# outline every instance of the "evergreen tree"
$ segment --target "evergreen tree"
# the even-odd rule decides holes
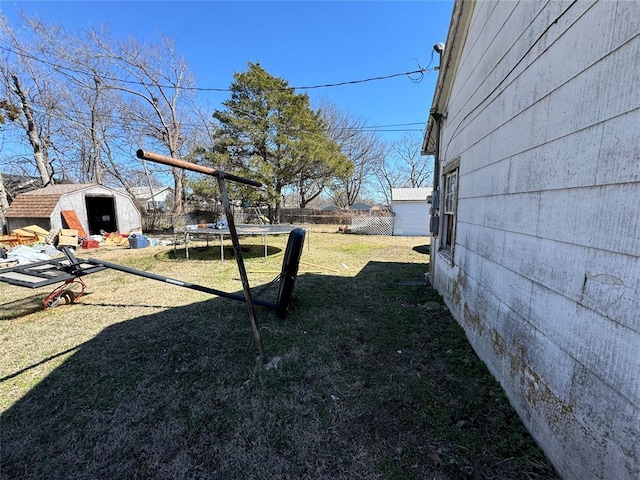
[[[213,150],[208,157],[214,164],[215,168],[226,170],[262,182],[266,188],[242,199],[253,203],[262,202],[269,205],[270,221],[278,224],[280,207],[284,188],[306,186],[314,182],[318,185],[322,185],[337,172],[349,170],[349,162],[327,135],[324,123],[320,113],[312,110],[307,94],[297,94],[285,80],[271,75],[258,64],[249,63],[247,72],[234,74],[234,81],[231,86],[231,97],[223,103],[225,110],[219,110],[214,113],[217,129]]]

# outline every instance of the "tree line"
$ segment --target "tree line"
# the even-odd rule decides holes
[[[248,63],[245,72],[236,72],[220,109],[210,109],[201,97],[194,74],[170,37],[161,37],[155,42],[113,38],[107,29],[94,29],[75,32],[25,16],[22,20],[25,26],[18,35],[6,18],[0,15],[0,226],[4,225],[4,214],[15,193],[5,179],[9,175],[36,180],[37,186],[81,182],[123,188],[132,196],[136,187],[170,183],[174,193],[172,214],[184,213],[188,201],[215,204],[218,194],[212,179],[186,176],[183,170],[150,164],[134,156],[138,147],[201,164],[260,181],[265,186],[259,190],[233,186],[233,198],[246,205],[268,205],[272,222],[278,222],[282,196],[295,192],[302,208],[322,194],[330,196],[339,207],[347,207],[368,196],[390,201],[390,188],[426,186],[431,175],[429,163],[419,155],[421,138],[406,136],[396,144],[387,144],[357,116],[341,111],[327,100],[314,107],[306,93],[299,93],[284,79],[271,75],[258,63]]]

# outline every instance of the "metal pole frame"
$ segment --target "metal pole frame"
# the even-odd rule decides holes
[[[229,200],[225,180],[225,178],[232,181],[258,187],[263,186],[260,182],[233,175],[189,162],[156,154],[139,149],[135,154],[138,158],[206,174],[216,177],[221,192],[222,202],[228,224],[239,272],[243,287],[244,296],[247,307],[249,318],[254,339],[262,364],[266,364],[268,359],[259,328],[259,323],[252,294],[249,283],[239,242],[233,214]]]
[[[217,181],[221,192],[222,202],[226,217],[235,254],[238,268],[242,284],[252,331],[257,349],[261,359],[262,364],[266,364],[268,359],[264,345],[261,338],[259,327],[259,323],[245,267],[241,248],[238,237],[232,210],[229,200],[224,175],[225,174],[217,175]]]

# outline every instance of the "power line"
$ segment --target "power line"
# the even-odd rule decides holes
[[[418,83],[422,81],[425,73],[429,73],[434,70],[430,67],[416,69],[412,71],[372,77],[362,79],[313,85],[301,86],[291,86],[266,90],[276,91],[299,90],[308,90],[358,84],[389,79],[406,76],[414,83]],[[73,68],[55,63],[35,56],[24,50],[18,47],[8,47],[4,45],[0,45],[0,50],[28,58],[34,61],[47,65],[57,71],[66,71],[84,75],[95,76],[94,72]],[[128,80],[104,75],[102,78],[106,80],[129,84],[140,85],[148,87],[175,89],[176,85],[151,84],[136,80]],[[229,88],[209,87],[186,87],[177,87],[186,91],[216,92],[228,92],[233,91]],[[412,75],[418,75],[418,78],[412,78]]]
[[[318,130],[326,132],[335,130],[344,131],[377,132],[422,132],[424,128],[410,128],[420,125],[424,127],[425,122],[411,122],[407,123],[374,125],[365,125],[358,127],[328,127]],[[48,115],[59,120],[69,122],[88,130],[89,126],[82,121],[90,122],[89,112],[66,105],[63,110],[68,113],[57,112],[59,109],[48,110],[38,105],[32,105],[32,109],[36,112],[43,115]],[[111,114],[101,114],[100,116],[121,127],[125,124],[121,117],[115,116]],[[203,124],[188,122],[179,122],[181,127],[190,128],[200,128]],[[256,116],[255,113],[238,108],[234,108],[235,112],[250,116]],[[318,133],[299,129],[294,127],[293,129],[305,133],[314,134]],[[286,126],[272,119],[268,119],[272,124],[277,125]],[[407,128],[395,128],[397,127],[409,127]],[[74,116],[69,116],[70,112]]]
[[[428,73],[430,69],[422,68],[409,72],[399,73],[383,76],[372,77],[364,79],[334,83],[308,86],[290,87],[296,90],[305,90],[341,86],[353,84],[356,84],[374,81],[390,79],[402,76],[406,76],[410,78],[412,82],[418,82],[422,80],[424,73]],[[420,74],[419,80],[414,80],[410,75]]]

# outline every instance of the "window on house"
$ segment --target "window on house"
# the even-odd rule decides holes
[[[459,161],[458,159],[444,169],[444,187],[443,230],[441,238],[441,248],[451,254],[455,243],[456,218],[457,210],[457,204]]]

